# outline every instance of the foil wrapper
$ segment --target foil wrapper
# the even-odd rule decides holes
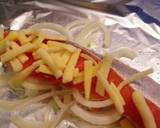
[[[108,27],[111,32],[112,40],[111,46],[108,50],[103,47],[103,43],[97,43],[94,47],[90,48],[97,53],[103,55],[106,50],[113,51],[121,47],[127,47],[131,48],[136,51],[138,55],[135,59],[131,60],[124,58],[114,62],[114,67],[122,76],[126,77],[138,71],[141,71],[149,67],[154,67],[154,73],[150,75],[150,78],[146,78],[136,82],[132,86],[135,88],[140,90],[156,104],[160,105],[160,66],[160,28],[157,24],[153,23],[146,23],[135,13],[130,13],[124,5],[127,1],[117,0],[112,2],[108,0],[107,1],[103,0],[100,1],[96,0],[90,1],[88,0],[81,2],[77,0],[73,1],[63,0],[63,2],[51,0],[41,1],[17,0],[10,0],[8,1],[0,1],[0,25],[9,30],[17,30],[21,29],[26,28],[36,23],[45,22],[51,22],[60,24],[64,26],[72,21],[84,18],[98,20]],[[29,118],[35,120],[42,120],[45,107],[41,104],[37,104],[28,108],[22,113],[17,113]],[[16,128],[13,124],[10,123],[10,120],[13,115],[18,114],[15,112],[7,112],[0,109],[0,128]],[[18,97],[9,89],[5,87],[0,91],[0,95],[1,99],[13,99]],[[74,128],[77,126],[72,123],[66,120],[65,120],[57,127],[62,128]],[[120,5],[115,5],[115,3],[120,3]],[[69,2],[70,4],[66,3]]]

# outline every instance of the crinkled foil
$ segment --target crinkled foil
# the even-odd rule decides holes
[[[87,1],[87,3],[79,2],[84,6],[92,9],[83,8],[78,6],[71,5],[79,1],[77,0],[70,4],[65,3],[68,1],[62,2],[52,0],[40,1],[24,1],[20,0],[15,1],[13,0],[5,1],[1,0],[0,3],[0,25],[10,30],[18,30],[32,25],[36,23],[43,22],[52,22],[60,24],[64,26],[74,20],[83,18],[87,18],[100,21],[110,29],[112,37],[112,42],[111,47],[107,50],[112,51],[118,48],[123,47],[128,47],[133,49],[139,54],[135,59],[131,60],[123,58],[119,61],[115,61],[114,68],[119,72],[125,77],[126,77],[136,72],[135,69],[140,71],[149,67],[153,67],[155,72],[149,76],[153,79],[146,78],[136,82],[133,87],[140,90],[155,103],[160,105],[160,68],[160,27],[154,23],[148,24],[144,23],[135,13],[130,13],[122,6],[114,6],[114,2],[115,3],[119,2],[119,0],[109,3],[110,5],[106,3],[100,5],[95,3],[99,0]],[[0,110],[0,128],[15,128],[15,126],[10,123],[10,118],[16,113],[7,112],[3,110]],[[41,110],[45,107],[41,104],[39,104],[27,109],[22,115],[29,115],[32,113],[31,117],[34,117],[34,119],[41,120],[44,114],[37,113],[36,114],[37,110]],[[0,95],[1,99],[12,99],[16,97],[12,91],[5,88],[0,91]],[[105,53],[106,49],[100,44],[96,44],[91,50],[103,55]],[[63,121],[59,127],[62,128],[70,128],[77,127],[68,121]],[[121,5],[124,1],[120,1]],[[126,65],[122,64],[125,63]]]

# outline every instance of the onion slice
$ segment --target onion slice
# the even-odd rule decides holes
[[[41,121],[33,121],[25,119],[24,119],[21,117],[15,117],[11,119],[12,123],[16,125],[17,127],[18,128],[46,128],[45,123]]]
[[[14,109],[13,107],[13,110],[18,110],[18,111],[23,109],[28,106],[34,103],[36,103],[45,99],[52,97],[54,95],[53,92],[47,92],[47,93],[37,96],[33,98],[28,98],[28,100],[24,100],[26,101],[22,103],[17,105]]]
[[[37,30],[35,29],[39,30],[43,30],[42,29],[46,30],[50,30],[55,31],[67,37],[69,39],[67,40],[72,40],[72,36],[70,34],[67,29],[66,29],[62,26],[58,24],[50,23],[38,23],[34,25],[29,28],[35,30],[33,29]]]
[[[128,58],[132,60],[137,56],[137,53],[133,50],[130,48],[124,47],[122,47],[116,50],[111,53],[114,57],[119,58],[124,57]]]
[[[83,20],[77,20],[70,23],[66,26],[66,29],[70,30],[74,28],[79,26],[84,25],[90,21],[86,19],[81,19]]]
[[[77,116],[86,121],[92,124],[101,125],[106,125],[111,124],[117,121],[121,118],[121,115],[120,115],[114,110],[107,111],[110,113],[104,114],[96,114],[83,109],[78,105],[76,104],[71,107],[71,111]]]
[[[84,98],[83,97],[79,92],[78,90],[73,90],[73,96],[77,102],[84,106],[91,108],[100,108],[109,106],[113,104],[112,100],[110,99],[109,99],[102,101],[89,101]]]
[[[107,114],[97,114],[90,112],[87,111],[81,108],[79,105],[75,104],[71,107],[71,110],[74,114],[75,115],[84,120],[92,124],[101,125],[106,125],[111,124],[117,121],[121,118],[121,115],[116,112],[115,109],[108,111],[107,110]],[[56,97],[56,101],[54,97],[54,99],[57,105],[61,108],[63,108],[65,106],[58,96]]]
[[[61,120],[62,119],[64,114],[73,106],[74,102],[75,101],[71,102],[68,104],[62,107],[55,119],[54,121],[53,119],[53,124],[52,122],[51,128],[55,128]]]

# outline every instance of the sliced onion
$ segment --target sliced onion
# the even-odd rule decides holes
[[[58,107],[63,108],[64,106],[64,105],[58,96],[55,95],[53,98],[54,98],[54,100],[58,106]]]
[[[135,74],[123,81],[118,85],[118,89],[120,90],[125,86],[134,81],[137,80],[141,79],[152,73],[153,73],[153,68],[148,68],[150,69],[147,69],[141,72],[139,72]]]
[[[123,128],[121,127],[120,127],[119,122],[116,122],[112,124],[108,125],[99,125],[91,124],[82,120],[80,120],[80,119],[75,117],[73,118],[69,116],[67,116],[67,120],[68,120],[74,123],[74,125],[75,123],[78,128]]]
[[[114,57],[119,58],[124,57],[128,58],[132,60],[133,59],[137,56],[137,53],[133,50],[130,48],[124,47],[122,47],[120,48],[115,51],[111,53]]]
[[[72,102],[62,107],[58,114],[58,116],[57,114],[54,121],[53,119],[53,122],[51,126],[51,128],[55,128],[62,119],[65,113],[73,106],[74,102]]]
[[[69,39],[67,40],[72,40],[72,36],[70,34],[67,29],[66,29],[62,26],[58,24],[50,23],[38,23],[34,25],[29,28],[34,30],[35,29],[39,30],[37,29],[42,30],[42,29],[45,30],[50,30],[55,31],[67,37]]]
[[[121,115],[116,112],[114,108],[114,110],[106,111],[109,113],[105,114],[97,114],[90,112],[87,111],[81,108],[79,105],[75,104],[71,107],[71,110],[75,115],[84,120],[92,124],[101,125],[106,125],[111,124],[117,121],[121,118]],[[62,108],[66,105],[64,104],[63,104],[59,97],[55,97],[57,98],[55,101],[60,108]]]
[[[23,102],[23,100],[7,101],[8,100],[0,100],[0,108],[2,108],[6,110],[10,110],[17,106],[19,104]]]
[[[86,38],[86,37],[92,33],[93,33],[94,30],[95,32],[95,28],[97,31],[97,23],[92,21],[88,23],[84,26],[83,30],[81,30],[79,34],[76,36],[75,41],[80,43],[84,43],[83,42]],[[82,42],[82,40],[83,40],[83,41]]]
[[[25,89],[38,90],[49,90],[53,89],[53,86],[49,85],[45,85],[33,82],[27,81],[26,81],[22,83],[22,85]]]
[[[14,108],[12,109],[15,110],[21,110],[30,105],[34,103],[36,103],[45,99],[49,98],[53,96],[53,92],[49,92],[35,97],[33,98],[28,99],[24,102],[20,104],[19,104]]]
[[[84,98],[83,97],[79,92],[78,90],[73,90],[73,96],[77,102],[84,106],[91,108],[100,108],[109,106],[113,104],[112,100],[110,99],[109,99],[102,101],[89,101]]]
[[[111,35],[109,30],[102,24],[98,22],[94,21],[88,21],[84,27],[80,32],[75,39],[76,42],[82,43],[83,46],[88,47],[89,44],[95,40],[93,39],[92,38],[93,33],[97,32],[98,30],[102,30],[102,31],[104,35],[104,45],[105,47],[109,47],[111,43]],[[76,24],[76,20],[74,25],[74,22],[72,26],[71,24],[71,27],[69,25],[69,29],[70,28],[73,26],[77,25],[78,23],[78,25],[83,23],[84,24],[84,22],[82,22],[82,23],[77,21],[77,22]]]
[[[81,20],[77,20],[70,23],[66,26],[66,29],[70,30],[78,26],[83,25],[84,25],[90,21],[87,19],[83,19]]]
[[[115,110],[110,110],[108,114],[96,114],[83,109],[79,106],[76,104],[74,104],[71,108],[71,110],[75,115],[84,120],[92,124],[101,125],[106,125],[111,124],[117,121],[121,118],[121,114],[120,116]]]
[[[15,118],[11,118],[13,119],[11,120],[13,124],[14,124],[18,127],[16,128],[46,128],[46,126],[44,122],[40,121],[33,121],[25,119],[24,119],[21,117],[13,117]]]
[[[104,25],[100,23],[99,22],[100,27],[104,34],[104,45],[107,49],[110,45],[111,43],[111,34],[107,27]]]

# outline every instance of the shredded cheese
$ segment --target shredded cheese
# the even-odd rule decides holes
[[[83,71],[81,72],[74,73],[73,85],[74,84],[78,84],[83,82],[84,80],[84,72]],[[93,67],[92,77],[96,76],[97,74],[97,72],[99,68],[99,64],[97,64],[94,66]]]
[[[0,41],[0,44],[5,43],[9,41],[17,39],[18,35],[18,32],[14,31],[11,31],[5,38]]]
[[[112,63],[113,59],[113,57],[107,53],[104,57],[102,63],[101,63],[99,71],[106,77],[107,80],[108,76]],[[105,88],[103,87],[99,81],[98,80],[96,87],[96,91],[99,95],[104,96],[105,92]]]
[[[35,71],[38,72],[44,73],[49,75],[53,75],[53,74],[48,67],[48,66],[42,64],[42,66],[41,64],[37,70]]]
[[[85,93],[85,97],[88,101],[90,99],[91,87],[92,83],[93,65],[92,61],[88,60],[89,61],[84,61],[84,87]]]
[[[18,35],[18,40],[20,41],[21,45],[22,45],[29,42],[28,38],[26,37],[25,33],[21,32],[19,32]]]
[[[25,63],[28,59],[29,61],[29,57],[24,54],[22,54],[17,57],[21,63]]]
[[[145,100],[145,99],[140,92],[136,91],[134,91],[132,95],[132,98],[135,105],[142,118],[145,128],[157,128],[155,120],[151,110],[150,109]]]
[[[62,77],[62,82],[65,83],[72,81],[73,79],[74,70],[78,60],[81,50],[80,49],[76,49],[78,50],[76,51],[72,54],[70,59],[64,71],[63,78]]]
[[[67,39],[67,37],[62,35],[50,35],[46,34],[48,35],[44,35],[46,39],[60,41],[66,41]]]
[[[53,60],[57,60],[55,62],[57,66],[57,68],[64,69],[65,67],[66,66],[61,57],[61,53],[57,52],[59,53],[52,53],[51,56]]]
[[[118,89],[120,90],[126,85],[136,80],[141,79],[145,77],[149,74],[153,73],[153,69],[151,68],[148,69],[141,72],[139,72],[135,74],[127,79],[123,81],[119,84]]]
[[[79,72],[79,68],[75,68],[73,76],[74,78],[78,76]]]
[[[75,78],[74,76],[73,83],[74,84],[78,84],[84,81],[84,72],[80,72],[80,74],[79,72]]]
[[[9,81],[9,85],[12,87],[16,87],[20,86],[23,81],[37,68],[41,63],[42,65],[42,61],[37,61],[35,62],[30,66],[26,68],[20,72],[14,75]]]
[[[69,51],[65,51],[62,56],[61,58],[62,58],[64,64],[67,65],[68,62],[71,56],[71,53]]]
[[[21,63],[22,63],[26,62],[29,58],[24,54],[20,54],[17,58],[18,58]],[[15,49],[20,47],[17,43],[13,41],[14,42],[10,42],[9,45],[11,48],[12,49],[14,50]]]
[[[41,45],[39,44],[43,44],[42,43],[45,38],[43,34],[41,33],[39,33],[37,38],[32,41],[34,42],[32,42],[35,46],[39,47]]]
[[[104,77],[104,76],[99,70],[97,73],[98,80],[100,80],[100,82],[106,90],[113,102],[118,113],[121,114],[124,112],[123,104],[119,96],[119,94],[117,94],[117,90],[116,92],[111,84],[110,86],[106,79],[106,77]]]
[[[39,57],[40,55],[40,57],[43,61],[46,65],[47,64],[50,69],[53,73],[56,78],[60,78],[63,74],[61,70],[58,69],[56,64],[55,61],[56,60],[53,60],[49,53],[44,49],[41,48],[36,51],[36,52]]]
[[[11,66],[14,72],[18,72],[22,70],[23,66],[17,58],[14,58],[14,59],[10,61]]]
[[[52,45],[59,47],[60,47],[67,50],[71,52],[75,52],[77,49],[77,48],[69,44],[61,43],[57,41],[48,41],[47,44]]]
[[[30,43],[28,43],[16,49],[11,50],[6,52],[7,53],[2,54],[0,58],[2,62],[3,63],[4,63],[11,60],[12,59],[17,56],[24,53],[29,51],[33,49],[34,47],[34,45]]]

